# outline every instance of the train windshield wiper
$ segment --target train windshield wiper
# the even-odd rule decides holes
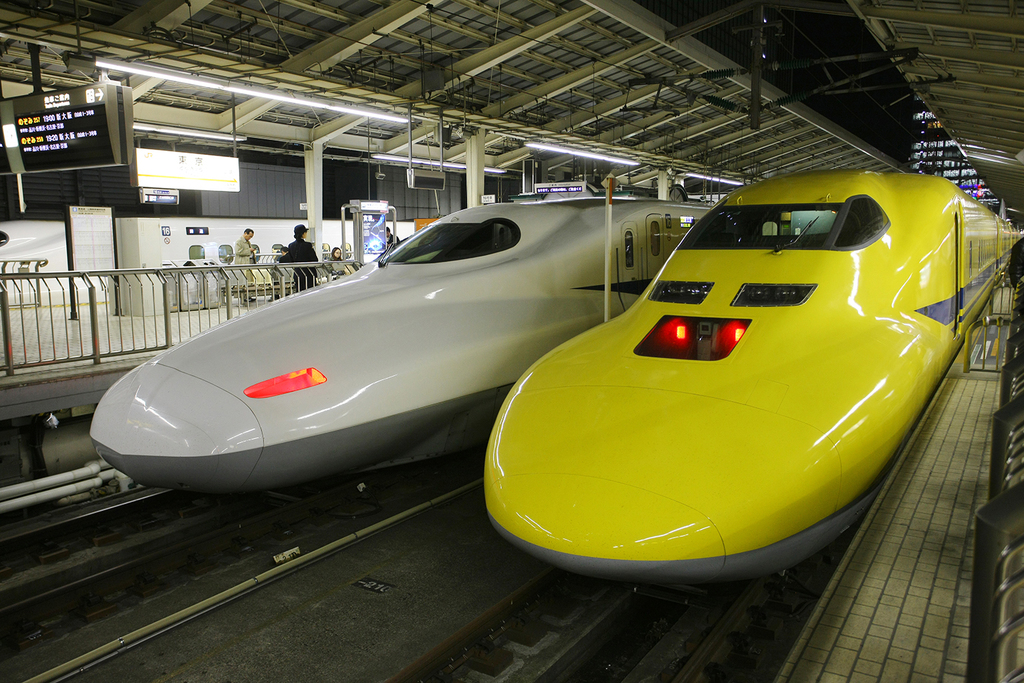
[[[796,236],[796,237],[788,242],[778,244],[774,247],[773,252],[775,254],[781,254],[783,250],[797,243],[802,237],[810,232],[810,229],[821,216],[817,216],[811,220],[801,233]]]

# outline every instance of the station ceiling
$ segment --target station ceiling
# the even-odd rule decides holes
[[[5,40],[0,69],[6,97],[25,93],[31,80],[30,45],[39,45],[44,86],[60,88],[91,83],[97,74],[68,55],[79,54],[242,86],[254,86],[297,98],[291,102],[253,97],[176,80],[109,69],[109,77],[132,84],[136,123],[243,134],[249,141],[270,141],[286,151],[316,144],[357,154],[407,154],[410,139],[406,124],[305,106],[302,97],[411,117],[415,157],[437,159],[437,120],[451,126],[444,159],[457,161],[466,154],[466,140],[477,130],[486,130],[487,165],[517,170],[523,159],[540,156],[555,168],[572,157],[529,149],[525,143],[539,141],[635,160],[639,166],[614,168],[624,181],[643,182],[664,168],[744,180],[809,169],[844,167],[887,171],[905,166],[763,79],[760,83],[758,126],[752,129],[750,64],[739,65],[694,37],[724,20],[758,12],[758,3],[747,0],[686,25],[675,25],[628,0],[199,0],[0,0],[0,34]],[[1024,145],[1020,129],[1024,66],[1014,36],[1024,36],[1014,1],[889,0],[878,4],[784,0],[763,6],[853,16],[865,21],[881,50],[917,48],[922,56],[899,67],[999,196],[1024,211],[1024,166],[1013,157]]]

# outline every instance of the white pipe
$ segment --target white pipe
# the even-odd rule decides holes
[[[0,502],[0,514],[55,500],[102,486],[108,481],[116,476],[116,471],[111,468],[100,473],[99,476],[52,489],[50,489],[14,499]]]
[[[60,474],[42,478],[0,489],[0,501],[16,498],[38,491],[74,482],[84,478],[94,478],[103,470],[110,468],[109,464],[101,460],[95,460],[81,468]]]

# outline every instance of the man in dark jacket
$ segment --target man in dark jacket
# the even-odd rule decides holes
[[[1015,291],[1018,283],[1024,275],[1024,254],[1021,253],[1024,251],[1024,239],[1020,239],[1013,245],[1007,270],[1011,284]]]
[[[308,229],[304,224],[295,225],[294,232],[295,240],[289,245],[287,253],[282,256],[279,262],[284,263],[294,263],[319,262],[316,252],[312,244],[306,242],[304,238],[308,235]],[[311,268],[295,268],[293,272],[293,280],[295,291],[300,292],[315,285],[316,270]]]

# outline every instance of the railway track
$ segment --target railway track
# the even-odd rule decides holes
[[[75,511],[70,509],[0,529],[0,567],[7,568],[0,580],[0,669],[50,639],[62,637],[119,612],[131,611],[153,595],[186,585],[201,585],[206,575],[258,553],[276,557],[283,568],[299,557],[305,562],[314,548],[323,548],[340,537],[350,543],[374,532],[374,523],[397,513],[414,514],[439,484],[423,474],[428,467],[421,464],[346,476],[279,492],[232,496],[209,496],[178,491],[141,490]],[[455,476],[465,479],[469,475],[459,471]]]
[[[639,683],[643,681],[682,683],[772,680],[792,645],[817,596],[803,581],[823,588],[832,572],[834,555],[848,543],[849,531],[844,538],[806,563],[784,574],[742,583],[696,588],[671,589],[648,586],[629,586],[570,575],[550,568],[506,597],[391,678],[388,683],[436,683],[499,680],[505,683]]]

